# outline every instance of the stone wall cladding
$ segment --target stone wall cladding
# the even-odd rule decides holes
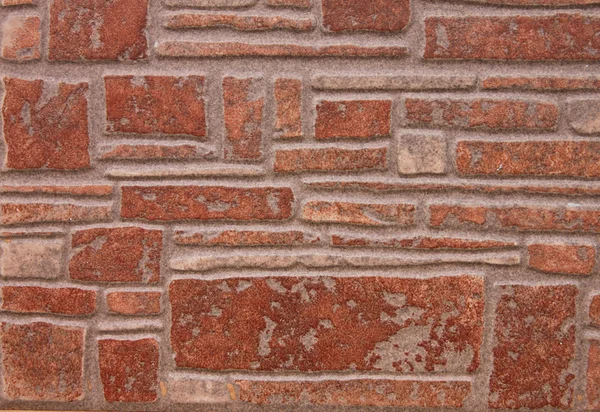
[[[0,410],[248,411],[328,410],[600,411],[600,0],[0,0]]]

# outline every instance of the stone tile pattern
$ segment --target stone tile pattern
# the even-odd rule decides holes
[[[600,410],[600,96],[600,33],[599,0],[461,0],[425,3],[403,0],[0,0],[0,410],[244,410],[251,406],[276,410],[326,408],[492,411],[497,410]]]

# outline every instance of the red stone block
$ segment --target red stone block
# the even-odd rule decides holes
[[[121,217],[129,219],[135,218],[156,221],[187,220],[238,220],[242,221],[271,220],[285,220],[291,217],[294,195],[290,188],[261,187],[247,188],[216,186],[127,186],[122,188]]]
[[[88,83],[71,84],[65,83],[56,83],[40,80],[27,80],[4,77],[5,94],[2,106],[4,138],[7,147],[6,166],[13,169],[58,169],[62,170],[87,168],[91,165],[88,150],[89,141],[87,103]]]
[[[9,399],[39,401],[60,401],[67,402],[81,399],[83,395],[82,383],[85,329],[55,325],[48,323],[36,322],[27,324],[0,323],[1,329],[0,337],[2,353],[4,392]]]
[[[27,313],[43,313],[73,315],[88,315],[94,313],[96,309],[96,292],[92,290],[73,288],[51,288],[31,286],[5,286],[1,288],[2,305],[2,309],[7,311]]]
[[[129,315],[155,315],[160,313],[161,309],[161,292],[111,292],[106,295],[106,301],[110,312],[118,314]]]
[[[411,15],[410,4],[410,0],[376,0],[366,1],[344,0],[322,0],[323,25],[326,29],[333,32],[357,31],[397,32],[402,30],[408,25]]]
[[[594,247],[589,245],[566,245],[534,244],[528,246],[529,262],[529,266],[542,272],[575,275],[590,275],[595,267],[596,261],[596,251]]]
[[[176,280],[171,283],[169,294],[172,310],[171,342],[177,367],[219,370],[302,371],[380,371],[410,373],[432,372],[465,373],[478,369],[483,327],[483,279],[476,277],[458,276],[420,279],[366,277],[314,278],[286,277],[213,280]]]
[[[490,379],[489,407],[513,409],[524,408],[537,409],[546,407],[562,409],[568,409],[572,406],[573,396],[575,349],[575,324],[577,289],[575,285],[541,286],[506,285],[500,288],[501,296],[497,307],[494,332],[495,337],[493,369]]]
[[[350,101],[324,101],[319,103],[316,108],[317,114],[315,129],[315,137],[319,139],[342,138],[362,138],[364,139],[389,136],[391,132],[391,101],[384,101],[352,100]]]
[[[133,227],[123,227],[119,228],[97,228],[78,231],[72,235],[72,246],[73,250],[69,265],[69,274],[72,279],[91,282],[132,282],[157,283],[160,278],[160,263],[162,248],[162,230],[149,230]]]
[[[49,60],[83,61],[108,60],[128,61],[141,60],[147,58],[147,47],[146,28],[148,9],[148,0],[54,0],[50,5]]]
[[[171,76],[105,76],[107,131],[115,132],[149,134],[154,133],[173,135],[187,135],[201,138],[207,135],[205,115],[204,90],[204,77],[198,76],[175,77]]]
[[[153,402],[157,400],[159,357],[159,346],[156,340],[148,338],[139,340],[126,340],[104,339],[98,341],[99,360],[100,374],[104,390],[104,396],[107,402]]]

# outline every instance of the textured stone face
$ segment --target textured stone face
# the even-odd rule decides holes
[[[88,315],[93,313],[96,308],[96,292],[92,290],[79,289],[75,288],[48,288],[29,286],[4,286],[0,291],[2,299],[2,309],[8,311],[24,313],[48,313],[70,315]]]
[[[108,228],[90,229],[74,233],[72,240],[72,254],[69,265],[69,274],[72,279],[81,281],[110,282],[132,282],[157,283],[160,278],[160,261],[162,249],[162,231],[154,230],[148,230],[132,227]]]
[[[576,286],[528,286],[510,285],[500,287],[501,297],[497,307],[494,334],[495,338],[493,370],[490,379],[489,406],[493,408],[507,408],[514,409],[523,407],[534,409],[546,407],[569,409],[573,401],[573,385],[576,372],[572,363],[575,358],[575,302],[578,292]]]
[[[177,186],[137,187],[131,186],[123,188],[121,216],[125,218],[139,218],[162,221],[195,219],[196,220],[284,220],[291,216],[292,204],[294,197],[292,191],[288,188],[251,188],[184,186]]]
[[[277,173],[323,172],[352,172],[382,170],[387,166],[387,148],[344,149],[330,147],[332,148],[314,148],[282,150],[278,150],[275,154],[275,163],[274,168]]]
[[[4,138],[7,148],[6,167],[14,169],[81,169],[91,166],[88,151],[89,140],[88,131],[88,105],[87,101],[88,87],[87,83],[71,84],[38,80],[34,81],[5,77],[4,82],[5,92],[2,109],[4,125]]]
[[[221,370],[234,369],[272,371],[379,371],[409,373],[424,372],[446,372],[463,373],[475,371],[479,364],[479,350],[482,337],[483,283],[481,278],[465,276],[424,279],[352,278],[305,278],[285,277],[261,279],[201,280],[177,280],[171,283],[169,294],[172,307],[171,343],[178,367]],[[241,340],[246,342],[242,347],[236,343]]]
[[[148,6],[148,0],[114,0],[109,2],[102,0],[56,0],[51,3],[50,12],[50,23],[49,56],[50,60],[82,61],[89,60],[107,60],[132,61],[147,58],[147,48],[146,29]]]
[[[109,402],[154,402],[157,398],[157,374],[159,358],[159,351],[158,342],[153,339],[127,340],[103,339],[98,342],[100,374],[103,386],[105,399]]]
[[[44,278],[48,279],[60,277],[61,272],[61,267],[60,260],[62,252],[62,246],[61,242],[51,241],[11,240],[10,242],[4,241],[0,244],[1,251],[0,260],[0,275],[5,278]]]
[[[466,175],[526,176],[548,176],[581,177],[591,178],[600,176],[600,143],[582,141],[524,142],[500,142],[462,141],[458,142],[456,160],[459,173]]]
[[[551,273],[557,273],[575,275],[590,275],[596,264],[596,251],[594,247],[590,245],[549,245],[535,244],[528,247],[529,259],[529,266],[540,271]]]
[[[41,56],[41,20],[35,16],[10,16],[7,22],[4,23],[2,31],[2,57],[9,60],[20,61],[38,60]]]
[[[425,29],[426,45],[424,55],[425,59],[463,59],[533,61],[558,60],[600,60],[600,45],[597,41],[596,35],[600,27],[600,19],[575,13],[571,14],[564,13],[546,16],[529,16],[523,15],[504,17],[473,16],[467,17],[429,17],[425,19]]]
[[[11,400],[59,401],[74,401],[82,398],[83,392],[82,377],[83,369],[84,329],[80,328],[58,326],[48,323],[39,322],[24,324],[19,324],[3,322],[0,326],[0,339],[2,351],[2,361],[4,376],[4,393]]]
[[[391,101],[322,101],[317,106],[317,116],[315,129],[315,136],[319,139],[342,138],[370,138],[390,135]]]
[[[146,134],[152,133],[189,135],[195,137],[206,137],[206,129],[204,95],[204,77],[198,76],[177,77],[167,76],[107,76],[105,79],[107,131],[112,132],[137,133]]]
[[[410,20],[411,13],[409,0],[375,0],[368,2],[358,2],[350,0],[323,0],[322,4],[323,22],[326,29],[333,32],[351,31],[362,31],[395,32],[400,31],[406,27]]]

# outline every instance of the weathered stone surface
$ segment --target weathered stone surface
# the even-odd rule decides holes
[[[581,91],[596,90],[600,89],[600,78],[598,77],[503,77],[488,77],[482,80],[482,88],[489,90],[505,90],[526,91],[530,90],[543,91]]]
[[[415,206],[410,204],[367,204],[344,202],[310,201],[302,207],[302,219],[310,222],[329,223],[340,223],[357,225],[378,226],[393,225],[408,226],[413,224],[414,218]]]
[[[97,222],[106,221],[110,219],[112,211],[110,206],[92,206],[76,204],[60,203],[5,203],[0,205],[0,224],[5,225],[30,224],[41,223],[68,223]]]
[[[592,324],[596,326],[600,326],[600,295],[597,295],[593,296],[591,301],[588,314]]]
[[[188,404],[216,404],[227,403],[236,399],[234,385],[221,381],[201,380],[189,378],[173,378],[169,380],[168,389],[169,399],[175,403]]]
[[[600,177],[600,143],[585,141],[518,141],[500,142],[478,141],[459,141],[456,150],[456,162],[459,173],[466,175],[530,176],[556,176],[589,178]]]
[[[240,16],[232,14],[199,14],[186,13],[170,15],[164,27],[171,29],[195,29],[228,28],[243,31],[262,31],[275,30],[308,31],[314,29],[315,24],[312,19],[301,19],[289,18],[278,16]]]
[[[229,246],[233,247],[248,246],[301,246],[321,244],[320,236],[315,233],[297,230],[291,231],[270,231],[248,230],[226,230],[224,231],[211,231],[199,232],[177,231],[174,236],[174,242],[179,245],[220,246]]]
[[[566,207],[534,207],[516,206],[500,207],[441,205],[430,205],[430,225],[434,227],[449,226],[460,227],[479,226],[489,228],[501,228],[525,231],[552,231],[575,232],[588,232],[595,233],[600,232],[600,210]]]
[[[316,254],[281,255],[221,256],[217,255],[209,256],[186,256],[173,259],[170,263],[171,269],[183,271],[209,271],[222,268],[258,268],[267,270],[292,268],[297,266],[309,268],[332,268],[389,267],[412,266],[457,263],[468,263],[498,265],[516,265],[520,263],[520,255],[516,253],[508,253],[501,255],[438,255],[430,257],[387,257],[362,255],[346,256],[316,253]]]
[[[226,139],[224,153],[225,158],[231,160],[259,160],[262,156],[262,133],[263,112],[265,100],[265,89],[262,79],[258,78],[239,79],[234,77],[225,77],[223,81],[224,119],[226,131]]]
[[[107,131],[114,132],[147,134],[152,133],[186,135],[202,138],[207,136],[205,114],[204,91],[204,76],[187,76],[183,77],[165,76],[105,76]]]
[[[600,407],[600,341],[596,340],[590,340],[588,353],[587,384],[586,388],[587,402],[587,410],[598,410]]]
[[[188,160],[197,159],[210,160],[216,158],[214,150],[202,146],[187,144],[161,145],[152,144],[122,144],[112,147],[106,147],[104,152],[99,160],[142,160],[147,161],[170,160]]]
[[[61,326],[39,322],[24,324],[19,324],[3,322],[0,326],[0,336],[2,355],[4,394],[8,399],[19,400],[44,401],[75,401],[83,398],[82,377],[83,373],[84,329],[80,328]]]
[[[557,60],[600,60],[600,45],[597,41],[597,34],[600,29],[600,18],[573,13],[538,16],[528,15],[506,16],[430,17],[425,18],[425,27],[426,43],[424,55],[425,59],[461,59],[534,61]]]
[[[185,220],[189,219],[200,220],[240,220],[244,221],[265,220],[284,220],[291,217],[294,198],[293,192],[288,188],[263,187],[243,188],[216,186],[124,186],[122,192],[121,217],[126,218],[135,218],[156,221]]]
[[[1,240],[0,245],[1,252],[0,259],[0,276],[6,278],[44,278],[48,279],[57,278],[61,275],[62,242],[58,241],[22,240],[11,240]]]
[[[106,296],[106,300],[109,312],[125,315],[155,315],[161,313],[161,292],[148,292],[118,291],[108,292]]]
[[[575,324],[577,287],[573,285],[542,286],[505,285],[500,287],[501,297],[497,307],[494,333],[495,337],[493,369],[490,379],[489,406],[493,408],[505,408],[512,409],[525,408],[536,409],[545,407],[567,409],[572,406],[573,395],[575,348]]]
[[[322,0],[322,4],[323,24],[325,29],[333,32],[352,31],[364,31],[395,32],[400,31],[408,25],[411,15],[410,4],[410,0],[374,0],[367,2],[359,2],[352,0]]]
[[[91,185],[53,186],[17,185],[4,185],[0,187],[0,193],[27,194],[44,194],[74,196],[110,196],[113,189],[111,185]]]
[[[88,168],[90,164],[88,149],[89,142],[87,105],[88,83],[71,84],[37,80],[28,80],[4,77],[5,94],[2,107],[4,138],[7,149],[5,166],[12,169],[38,169],[42,168],[63,170]]]
[[[404,90],[408,91],[429,90],[454,90],[473,89],[477,81],[477,77],[453,76],[429,76],[407,75],[402,75],[398,76],[354,76],[350,77],[342,76],[321,76],[313,78],[312,83],[312,87],[319,90],[354,90],[358,91],[373,90]]]
[[[569,102],[569,114],[570,126],[578,133],[588,135],[595,135],[600,134],[600,100],[582,100],[578,101]]]
[[[96,308],[96,292],[92,290],[62,287],[60,288],[51,288],[32,286],[3,286],[0,291],[2,300],[2,309],[8,311],[26,313],[46,313],[70,315],[88,315],[94,313]]]
[[[596,251],[594,246],[590,245],[543,244],[533,244],[528,246],[529,261],[528,263],[530,267],[543,272],[574,275],[591,275],[596,263]]]
[[[480,277],[459,276],[422,279],[378,278],[303,278],[293,277],[210,280],[176,280],[171,283],[169,294],[172,307],[171,342],[178,367],[221,370],[236,369],[270,371],[381,371],[411,373],[436,371],[454,373],[474,372],[478,367],[483,328],[483,281]]]
[[[149,338],[138,340],[127,340],[105,339],[98,341],[99,360],[100,374],[104,390],[104,397],[109,402],[153,402],[157,400],[159,351],[158,342],[154,339]]]
[[[323,101],[318,104],[316,108],[317,115],[315,127],[315,138],[320,139],[345,138],[360,138],[365,139],[385,136],[389,136],[391,131],[391,101],[385,100],[348,100],[344,101]]]
[[[466,381],[436,381],[361,379],[362,380],[324,381],[287,381],[283,382],[263,381],[238,381],[241,401],[264,405],[319,405],[344,406],[411,407],[438,408],[440,407],[461,408],[471,391],[471,383]]]
[[[408,135],[402,135],[399,140],[398,149],[398,165],[399,173],[407,175],[422,174],[442,174],[446,172],[447,154],[447,145],[446,138],[442,136]]]
[[[295,138],[302,137],[303,133],[302,120],[302,81],[298,79],[288,78],[280,78],[275,80],[274,90],[274,94],[276,102],[276,121],[275,128],[277,132],[276,136],[280,138]]]
[[[230,57],[301,57],[305,58],[314,57],[367,58],[401,58],[408,55],[408,48],[400,46],[387,46],[374,47],[350,45],[325,45],[321,46],[290,44],[259,44],[232,42],[205,43],[201,42],[178,41],[161,42],[155,47],[159,56],[166,57],[205,58]]]
[[[160,278],[160,262],[162,250],[162,230],[150,230],[134,227],[120,227],[118,228],[97,228],[78,231],[72,235],[72,254],[69,265],[69,274],[72,279],[91,282],[132,282],[157,283]]]
[[[2,27],[2,58],[21,62],[35,60],[39,60],[41,56],[41,21],[39,17],[34,16],[10,15],[4,23]]]
[[[348,149],[330,147],[326,148],[284,149],[276,150],[274,168],[276,172],[280,173],[321,172],[356,172],[363,171],[384,170],[387,166],[387,147],[356,149]]]
[[[406,126],[415,127],[486,130],[491,131],[533,131],[555,130],[558,119],[558,108],[555,104],[531,101],[517,100],[496,100],[490,99],[468,100],[444,99],[437,100],[416,98],[407,98],[405,102],[406,110]]]
[[[49,60],[81,61],[90,60],[107,60],[130,61],[141,60],[147,58],[147,47],[146,28],[148,8],[148,0],[113,0],[109,2],[102,0],[55,0],[50,5],[50,19]]]
[[[338,247],[373,247],[396,248],[421,249],[454,249],[461,250],[500,249],[518,247],[516,242],[462,238],[436,237],[404,237],[374,238],[340,235],[332,235],[331,240],[331,245]]]

